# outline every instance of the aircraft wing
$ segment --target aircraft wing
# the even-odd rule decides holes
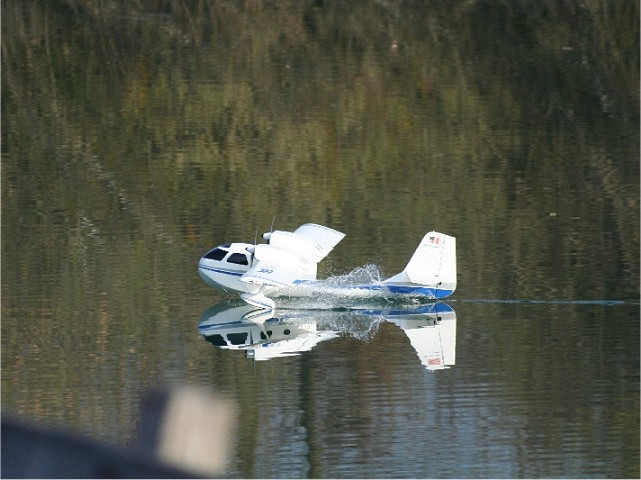
[[[308,223],[298,227],[294,232],[295,234],[300,235],[314,241],[318,246],[318,251],[322,256],[319,260],[323,258],[330,253],[333,248],[345,237],[344,233],[338,231],[321,225]]]
[[[294,232],[278,231],[271,232],[263,236],[269,243],[254,246],[254,259],[258,262],[241,277],[242,282],[284,287],[292,284],[299,279],[314,279],[316,272],[316,264],[326,256],[344,237],[343,233],[321,225],[313,224],[305,224],[297,228]]]
[[[274,231],[264,236],[267,240],[270,246],[289,251],[303,258],[310,263],[317,263],[330,253],[333,248],[344,238],[345,234],[324,226],[315,224],[304,224],[296,229],[294,232],[280,231]]]
[[[303,257],[292,251],[270,245],[261,244],[255,246],[254,255],[257,261],[256,264],[241,276],[241,282],[282,287],[290,285],[296,280],[301,278],[301,273],[309,269],[310,265]]]
[[[240,277],[242,282],[263,285],[267,285],[279,287],[285,287],[291,285],[297,278],[296,273],[283,267],[263,262],[260,262]]]

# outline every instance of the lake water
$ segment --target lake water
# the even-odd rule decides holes
[[[175,382],[204,387],[232,398],[239,412],[227,477],[620,477],[639,478],[639,7],[637,3],[580,2],[500,5],[484,2],[300,2],[277,4],[227,1],[175,2],[73,2],[3,5],[2,112],[2,410],[47,427],[59,427],[109,442],[133,443],[142,396],[155,385]],[[231,241],[249,241],[273,224],[287,231],[309,221],[327,225],[348,235],[318,268],[323,278],[359,270],[379,277],[400,272],[425,232],[435,228],[458,238],[458,288],[436,314],[427,305],[375,303],[353,311],[315,296],[260,323],[243,320],[242,304],[205,286],[197,274],[197,259],[211,247]],[[213,339],[215,314],[235,320],[235,348],[220,348],[221,339]],[[261,334],[273,341],[266,348],[236,348]]]

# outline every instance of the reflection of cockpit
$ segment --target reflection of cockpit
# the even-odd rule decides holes
[[[243,252],[237,252],[229,251],[233,244],[226,244],[218,247],[210,251],[204,255],[204,258],[218,261],[222,261],[226,258],[226,262],[239,265],[249,265],[248,254]]]
[[[235,348],[247,347],[267,342],[280,341],[295,337],[303,333],[308,333],[316,330],[308,325],[284,325],[276,323],[278,319],[273,319],[273,321],[268,320],[262,324],[253,322],[246,322],[227,325],[225,329],[217,330],[212,330],[216,333],[204,336],[207,341],[218,347],[234,349]]]
[[[238,306],[233,303],[227,302],[221,305],[212,307],[205,311],[199,325],[200,332],[208,342],[220,348],[232,350],[246,350],[248,357],[259,360],[296,355],[313,348],[320,342],[336,337],[335,332],[318,331],[316,322],[310,318],[304,319],[298,317],[292,321],[286,321],[281,318],[274,317],[270,311],[258,310],[254,307],[246,304]]]
[[[230,345],[244,345],[247,343],[247,339],[249,335],[245,332],[239,333],[228,333],[224,335],[219,334],[215,334],[210,336],[205,337],[206,340],[215,346],[220,347],[224,347]]]

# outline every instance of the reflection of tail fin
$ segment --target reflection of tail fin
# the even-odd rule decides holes
[[[451,294],[456,288],[457,277],[456,256],[456,238],[445,234],[432,231],[425,235],[404,270],[400,273],[386,280],[385,283],[391,286],[407,287],[418,286],[427,287],[434,290],[434,296],[440,298]]]

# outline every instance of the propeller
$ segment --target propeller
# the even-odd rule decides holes
[[[257,243],[258,225],[256,228],[254,242],[253,246],[247,247],[246,251],[251,254],[250,261],[250,266],[253,266],[254,260],[255,250]],[[263,234],[262,237],[269,245],[269,240],[273,232],[275,220],[275,216],[274,214],[271,225],[270,231]]]
[[[272,221],[270,229],[270,231],[263,234],[262,237],[264,239],[269,243],[269,240],[273,232],[275,220],[275,216],[274,214]]]
[[[255,249],[257,244],[257,240],[258,226],[257,226],[255,231],[255,235],[254,242],[253,246],[247,247],[246,246],[246,251],[251,254],[250,255],[249,263],[250,267],[253,266],[254,261]]]

